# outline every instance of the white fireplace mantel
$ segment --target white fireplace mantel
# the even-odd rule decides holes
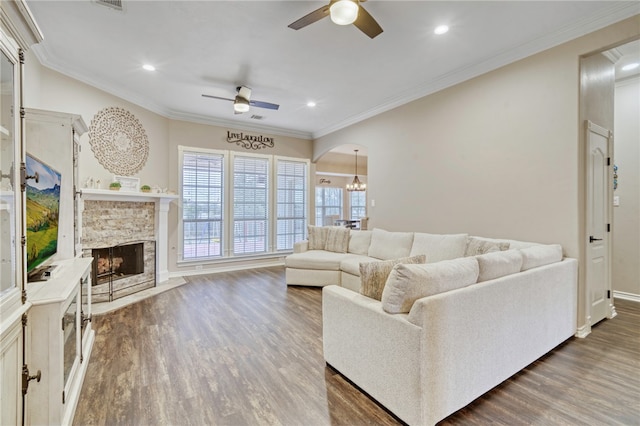
[[[143,202],[153,202],[156,204],[155,215],[155,230],[157,261],[157,284],[165,282],[169,279],[168,262],[168,213],[171,202],[179,198],[178,195],[152,192],[148,193],[94,189],[82,189],[80,193],[80,212],[84,211],[84,202],[89,200],[96,201]]]

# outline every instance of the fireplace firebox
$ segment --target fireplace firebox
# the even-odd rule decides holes
[[[144,272],[144,248],[143,243],[130,244],[112,247],[96,249],[92,249],[92,255],[94,259],[93,272],[95,276],[93,281],[94,285],[99,285],[114,280],[125,278],[132,275],[140,274]]]
[[[155,286],[155,241],[143,241],[129,243],[108,247],[94,248],[90,250],[90,254],[93,258],[92,302],[109,301]]]

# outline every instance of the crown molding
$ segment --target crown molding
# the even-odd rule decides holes
[[[41,45],[35,45],[32,49],[40,63],[46,67],[167,118],[236,129],[258,131],[278,135],[310,140],[316,139],[426,96],[538,53],[636,15],[640,14],[640,2],[616,2],[596,16],[590,17],[557,31],[500,53],[487,60],[468,67],[464,67],[418,86],[402,92],[361,113],[350,116],[330,126],[314,131],[305,131],[255,124],[185,113],[168,109],[146,98],[80,74],[75,70],[55,62],[54,57]]]
[[[352,116],[332,126],[313,132],[314,139],[316,139],[403,105],[486,73],[580,37],[636,15],[640,14],[640,2],[625,2],[627,3],[613,5],[596,16],[585,19],[554,33],[536,39],[512,49],[506,50],[489,59],[469,67],[462,68],[430,81],[421,86],[414,87],[387,100],[375,107],[361,113]]]
[[[209,125],[247,131],[262,132],[278,136],[292,137],[300,139],[311,140],[313,139],[311,132],[301,131],[270,126],[258,125],[252,123],[240,122],[195,114],[188,114],[177,111],[172,111],[165,117],[172,119],[183,121]]]
[[[280,136],[291,137],[308,140],[312,140],[312,133],[310,132],[262,125],[242,122],[181,112],[166,108],[146,98],[107,84],[97,79],[90,78],[74,70],[67,67],[61,66],[49,58],[55,57],[42,45],[35,45],[33,51],[40,64],[50,69],[117,97],[155,113],[165,118],[230,128],[238,130],[248,130],[267,133]]]

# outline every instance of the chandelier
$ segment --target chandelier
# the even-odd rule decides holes
[[[357,173],[357,155],[358,151],[356,148],[355,153],[355,174],[352,183],[346,185],[346,190],[351,192],[354,191],[365,191],[366,189],[366,184],[362,183],[359,179]]]

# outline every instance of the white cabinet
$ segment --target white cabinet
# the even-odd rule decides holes
[[[22,219],[25,207],[20,189],[20,172],[24,157],[24,147],[20,113],[22,109],[24,52],[33,44],[42,40],[42,36],[24,0],[2,1],[0,6],[0,211],[0,425],[20,425],[23,421],[22,373],[27,361],[24,349],[23,320],[31,305],[24,296],[25,283],[24,262],[25,257],[20,242],[24,232]],[[28,376],[36,374],[33,369]]]
[[[27,284],[28,299],[32,302],[27,327],[27,338],[31,365],[41,370],[42,376],[40,383],[32,382],[27,393],[27,424],[50,424],[62,425],[71,424],[86,371],[90,354],[95,338],[95,333],[89,320],[91,313],[91,270],[92,258],[76,258],[53,263],[56,267],[51,280]]]

